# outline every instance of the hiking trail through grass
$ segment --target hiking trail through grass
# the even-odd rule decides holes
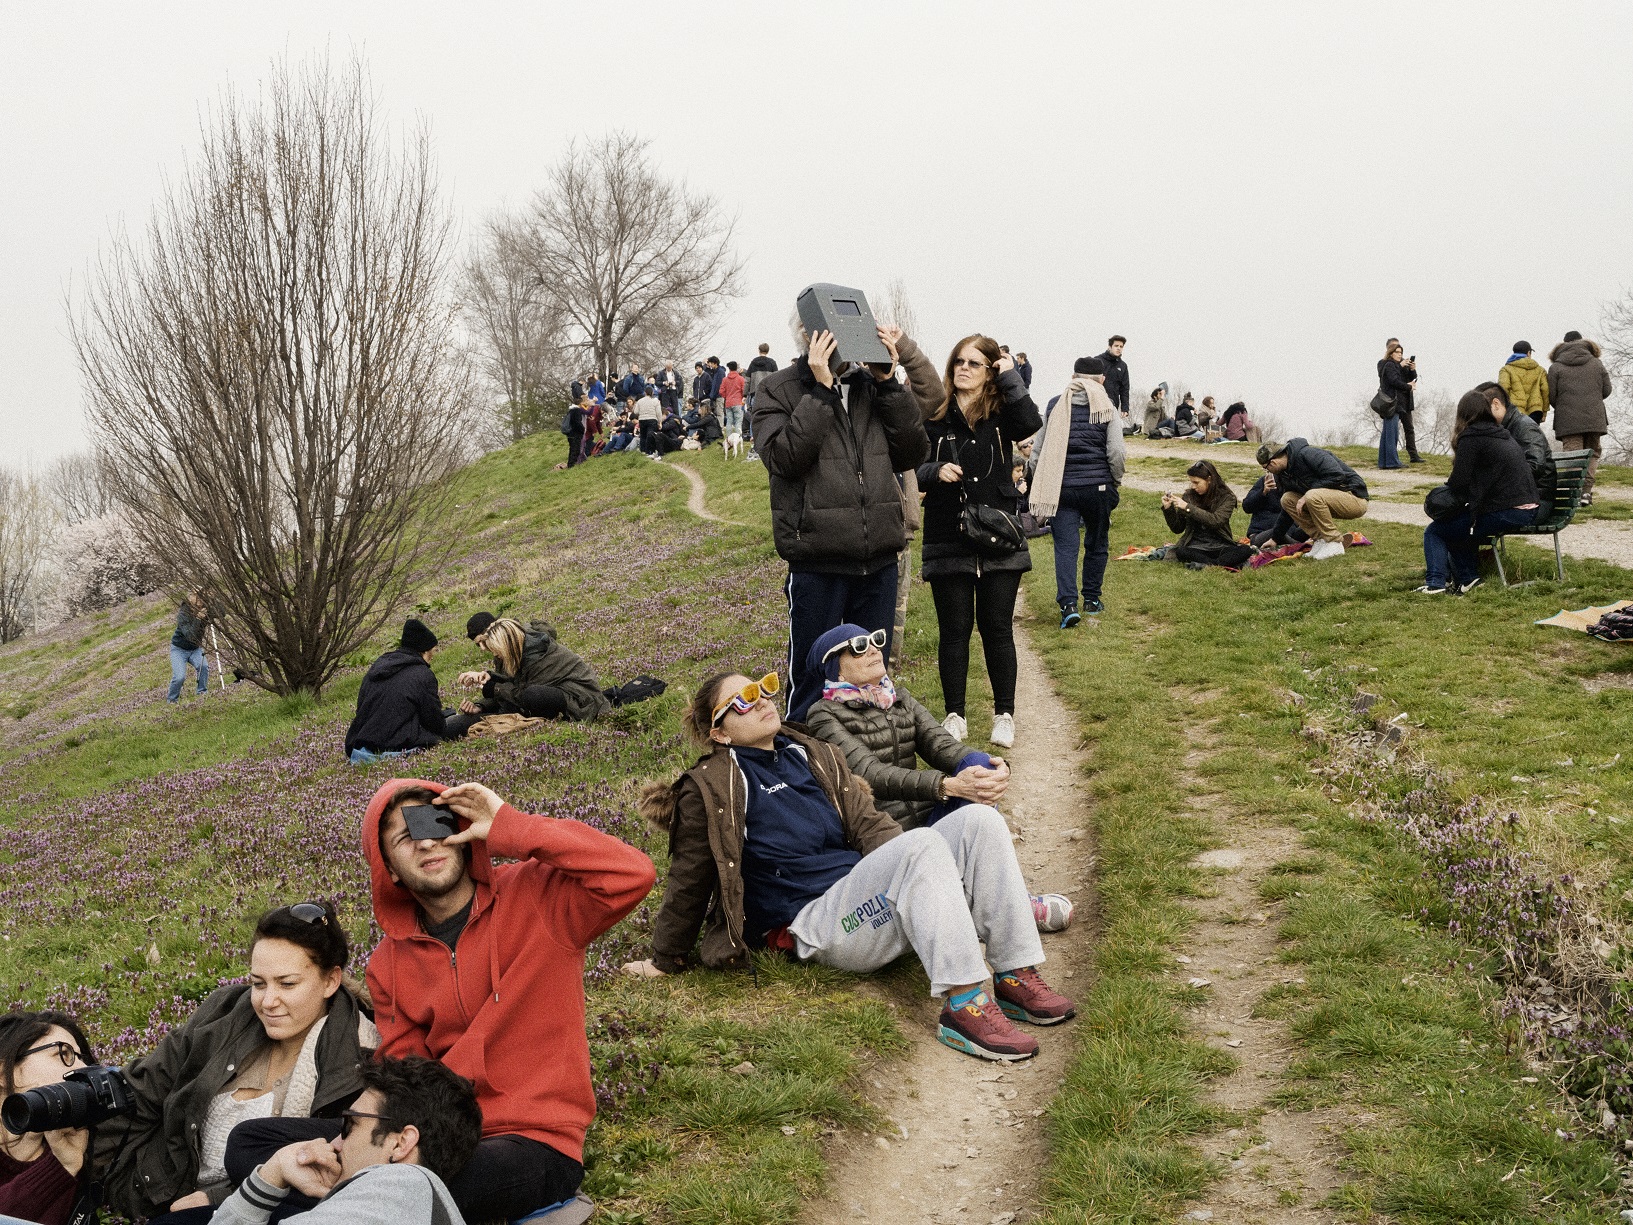
[[[827,1196],[806,1206],[809,1222],[1001,1222],[1030,1217],[1049,1152],[1045,1113],[1060,1085],[1076,1038],[1074,1020],[1055,1027],[1022,1027],[1040,1041],[1040,1054],[1014,1066],[988,1062],[953,1051],[935,1038],[940,1004],[925,997],[922,974],[896,989],[885,987],[912,1046],[904,1058],[872,1069],[861,1090],[882,1119],[876,1131],[852,1129],[839,1133],[828,1155]],[[1094,942],[1093,852],[1079,723],[1054,692],[1041,660],[1033,649],[1017,616],[1016,637],[1020,664],[1016,707],[1017,745],[1002,754],[1012,765],[1013,781],[1003,803],[1023,871],[1032,892],[1064,892],[1076,905],[1073,924],[1066,932],[1044,935],[1046,979],[1073,999],[1087,990]]]

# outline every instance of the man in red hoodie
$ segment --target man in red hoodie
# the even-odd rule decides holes
[[[363,823],[361,843],[370,866],[375,919],[385,934],[368,962],[367,980],[381,1037],[380,1056],[434,1058],[474,1083],[483,1118],[482,1142],[449,1189],[467,1221],[511,1220],[573,1196],[582,1178],[583,1139],[595,1112],[585,1014],[583,967],[586,947],[632,911],[655,885],[655,869],[645,853],[577,821],[521,813],[480,783],[454,785],[396,778],[374,793]],[[261,1158],[265,1146],[339,1130],[335,1120],[268,1120],[254,1127],[254,1152],[235,1143],[228,1171]],[[409,838],[403,807],[431,803],[456,815],[459,831],[441,840]],[[493,856],[520,862],[494,866]]]

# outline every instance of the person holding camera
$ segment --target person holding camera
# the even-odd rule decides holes
[[[363,1090],[352,1107],[342,1112],[338,1134],[331,1140],[315,1138],[284,1146],[249,1173],[212,1219],[213,1225],[264,1225],[297,1196],[320,1202],[309,1210],[281,1217],[310,1225],[463,1225],[464,1219],[447,1184],[466,1167],[481,1138],[482,1118],[471,1082],[431,1059],[413,1057],[370,1061],[360,1069]]]
[[[235,1127],[248,1121],[311,1116],[338,1118],[363,1089],[359,1067],[380,1038],[345,976],[350,944],[331,903],[306,902],[269,911],[257,922],[251,944],[247,981],[221,987],[207,997],[184,1026],[165,1037],[156,1049],[121,1069],[129,1107],[96,1130],[93,1167],[104,1186],[107,1205],[121,1214],[178,1224],[206,1221],[234,1188],[227,1171],[228,1140]]]
[[[67,1225],[77,1199],[91,1131],[85,1127],[59,1128],[47,1131],[12,1131],[9,1118],[0,1127],[0,1220],[20,1219],[45,1225]],[[70,1072],[97,1065],[90,1044],[75,1019],[56,1011],[23,1011],[0,1016],[0,1099],[62,1084]]]
[[[1161,508],[1169,530],[1181,533],[1174,553],[1188,567],[1200,569],[1211,564],[1240,570],[1256,552],[1253,547],[1239,543],[1231,530],[1231,522],[1239,500],[1211,461],[1199,460],[1186,469],[1190,486],[1180,495],[1162,493]]]
[[[1039,432],[1043,421],[1012,361],[992,338],[976,333],[958,342],[947,359],[940,402],[925,424],[931,457],[916,470],[919,487],[924,490],[922,577],[931,586],[938,625],[938,666],[944,697],[946,731],[958,742],[967,737],[965,710],[971,633],[978,626],[993,696],[992,744],[1006,748],[1015,744],[1015,690],[1018,667],[1013,631],[1014,610],[1022,573],[1031,569],[1031,556],[1017,518],[1021,494],[1013,482],[1013,446]],[[992,543],[976,520],[976,535],[967,530],[982,507],[1012,523],[1012,537]]]

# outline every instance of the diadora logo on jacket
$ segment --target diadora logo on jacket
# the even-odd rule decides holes
[[[844,933],[850,934],[860,929],[865,923],[876,929],[891,921],[893,917],[893,911],[886,896],[881,893],[870,899],[850,913],[842,916],[841,922]]]
[[[785,782],[779,782],[769,786],[762,784],[759,785],[762,792],[769,795],[788,788],[789,784]]]

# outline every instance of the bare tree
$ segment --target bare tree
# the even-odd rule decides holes
[[[451,347],[453,306],[448,291],[449,216],[438,190],[428,135],[422,128],[395,149],[382,129],[361,63],[338,75],[319,60],[296,71],[279,63],[253,103],[227,91],[204,126],[201,153],[160,201],[140,243],[122,234],[92,271],[87,302],[72,324],[95,440],[130,525],[177,585],[206,587],[221,633],[255,669],[249,679],[278,694],[321,691],[341,664],[398,609],[418,567],[436,556],[450,473],[460,453],[464,387]]]
[[[559,300],[543,290],[528,264],[519,258],[521,245],[509,239],[517,225],[501,217],[490,223],[477,251],[472,254],[463,270],[462,293],[467,325],[475,335],[479,366],[490,383],[500,392],[509,411],[510,441],[515,442],[540,427],[539,409],[572,376],[574,363],[583,357],[567,338],[570,321]]]
[[[901,328],[904,333],[916,341],[922,340],[919,330],[919,322],[908,294],[904,279],[897,276],[890,281],[875,313],[881,322]]]
[[[103,517],[115,510],[115,503],[97,458],[89,452],[77,452],[59,457],[47,469],[45,483],[65,522],[70,525]]]
[[[571,320],[571,334],[599,371],[608,372],[629,359],[649,366],[687,353],[708,334],[726,302],[742,293],[742,265],[734,249],[734,226],[711,195],[690,192],[684,183],[664,178],[648,155],[649,142],[621,131],[584,146],[572,145],[520,221],[501,230],[515,248],[513,257],[530,267],[538,284]]]
[[[43,562],[50,548],[57,523],[56,509],[42,482],[33,476],[0,469],[0,643],[10,642],[22,636],[30,626],[32,609],[38,597],[36,586]]]
[[[1606,458],[1624,462],[1633,457],[1633,289],[1628,289],[1618,298],[1604,305],[1601,314],[1603,360],[1615,383],[1615,392],[1607,407],[1610,440]]]

